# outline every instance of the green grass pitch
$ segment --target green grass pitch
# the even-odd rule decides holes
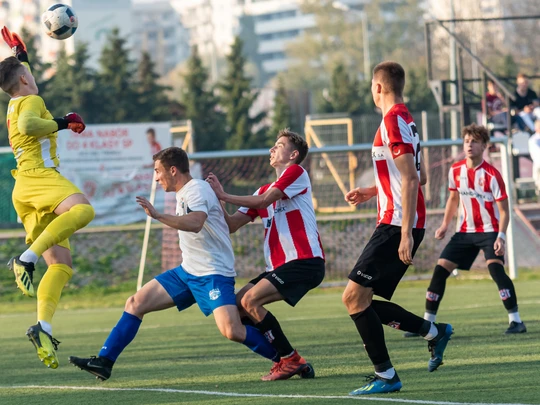
[[[294,309],[280,303],[270,306],[294,346],[314,365],[317,375],[313,380],[292,379],[287,381],[263,382],[259,379],[272,365],[240,345],[227,340],[220,335],[211,317],[205,318],[195,306],[180,314],[174,309],[147,315],[137,336],[116,363],[111,379],[103,383],[66,362],[69,355],[87,356],[96,354],[122,312],[122,303],[129,294],[122,293],[95,298],[67,296],[55,317],[54,334],[62,343],[58,352],[61,364],[57,370],[46,369],[39,361],[30,342],[25,337],[26,328],[36,322],[32,300],[14,303],[0,302],[0,405],[141,404],[334,404],[376,400],[377,404],[430,404],[455,403],[540,404],[540,280],[528,279],[516,283],[521,316],[526,323],[529,332],[516,336],[506,336],[507,316],[498,296],[495,284],[489,280],[457,280],[451,279],[437,320],[452,323],[456,332],[447,349],[444,364],[437,372],[427,373],[428,345],[421,339],[404,339],[401,332],[384,327],[390,355],[404,385],[400,393],[347,399],[348,392],[364,384],[363,376],[372,373],[372,368],[354,326],[341,302],[341,288],[313,291]],[[427,281],[402,283],[393,300],[421,316],[424,311],[424,298]]]

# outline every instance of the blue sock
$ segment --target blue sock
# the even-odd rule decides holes
[[[142,322],[142,320],[135,316],[126,312],[123,312],[122,316],[110,333],[98,355],[100,357],[104,357],[114,362],[116,361],[118,357],[124,349],[135,337]]]
[[[264,357],[273,361],[279,361],[279,356],[274,348],[262,334],[258,329],[252,326],[246,325],[246,338],[243,344],[249,348],[254,352]]]

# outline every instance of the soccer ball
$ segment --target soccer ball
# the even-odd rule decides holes
[[[78,19],[71,7],[63,4],[54,4],[45,11],[42,16],[42,22],[45,27],[47,35],[54,39],[61,40],[67,39],[73,35],[78,27]]]

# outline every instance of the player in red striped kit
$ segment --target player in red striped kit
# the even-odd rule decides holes
[[[375,376],[370,378],[368,383],[349,394],[354,395],[365,395],[394,392],[402,389],[402,384],[390,360],[386,346],[382,324],[419,334],[427,340],[432,355],[427,367],[430,372],[435,370],[442,364],[443,354],[452,333],[452,325],[442,324],[437,325],[407,311],[396,304],[387,301],[373,300],[374,294],[390,300],[398,284],[409,266],[424,236],[425,218],[425,206],[420,184],[422,169],[419,137],[412,117],[403,103],[403,92],[405,81],[405,73],[402,67],[394,62],[382,62],[374,68],[371,90],[375,105],[382,110],[383,119],[374,139],[372,151],[376,185],[372,187],[352,189],[346,196],[346,201],[356,205],[377,196],[378,206],[378,216],[377,227],[350,274],[348,283],[343,294],[343,301],[361,337],[368,355],[375,368]]]
[[[260,187],[252,196],[236,196],[225,193],[216,176],[211,173],[207,179],[220,200],[242,206],[232,217],[225,213],[231,234],[257,217],[261,218],[265,231],[264,252],[266,263],[266,270],[240,290],[237,295],[237,304],[247,313],[246,323],[250,320],[267,337],[281,357],[263,379],[267,381],[287,379],[297,374],[307,377],[313,377],[314,371],[290,344],[276,318],[263,306],[270,303],[283,300],[294,307],[308,291],[316,287],[322,282],[325,272],[324,254],[317,227],[313,204],[310,179],[305,169],[300,166],[309,151],[306,141],[297,134],[286,129],[278,134],[276,143],[270,150],[270,164],[276,169],[277,181]]]
[[[490,275],[497,285],[500,297],[508,313],[510,324],[505,334],[526,333],[526,328],[519,315],[516,295],[513,283],[504,270],[505,235],[509,221],[508,197],[506,193],[504,181],[497,169],[483,160],[483,154],[489,141],[489,134],[487,128],[474,124],[462,128],[462,136],[464,141],[463,148],[467,158],[452,165],[448,175],[450,192],[443,221],[435,234],[435,238],[443,240],[459,205],[459,213],[457,231],[443,250],[435,268],[430,285],[427,290],[425,319],[434,322],[438,308],[445,292],[446,280],[454,269],[469,270],[481,249],[484,253]],[[406,338],[416,334],[407,333]]]

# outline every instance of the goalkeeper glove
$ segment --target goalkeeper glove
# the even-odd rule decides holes
[[[24,42],[18,34],[10,32],[11,31],[5,26],[0,30],[3,38],[6,43],[12,50],[17,59],[23,62],[28,62],[28,58],[26,46]]]
[[[61,118],[56,118],[52,119],[58,124],[58,130],[69,129],[75,132],[80,133],[84,131],[86,127],[82,118],[78,113],[71,112]]]

